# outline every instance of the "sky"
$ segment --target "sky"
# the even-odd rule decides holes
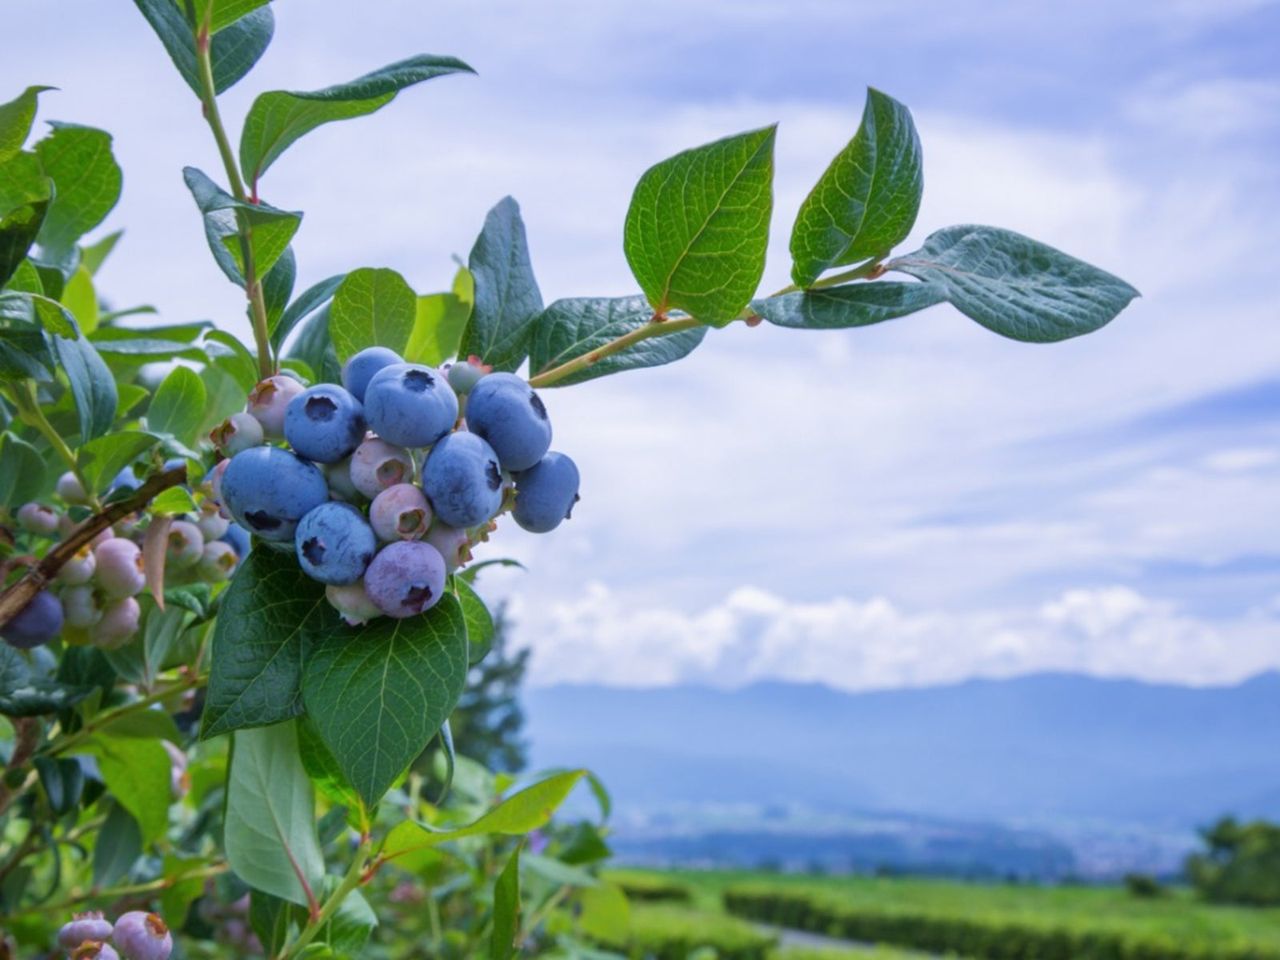
[[[357,266],[393,266],[421,292],[448,288],[454,254],[465,257],[489,207],[507,193],[520,200],[544,298],[635,293],[620,244],[632,185],[648,166],[686,147],[779,121],[775,209],[764,291],[787,283],[790,220],[809,187],[856,128],[868,84],[911,107],[924,145],[925,193],[917,226],[902,251],[950,223],[988,223],[1021,231],[1120,274],[1144,295],[1099,334],[1052,346],[1016,344],[983,330],[946,306],[876,327],[827,333],[732,325],[679,364],[545,392],[559,448],[580,464],[584,496],[570,523],[541,538],[506,525],[481,556],[516,556],[529,570],[484,573],[485,594],[509,601],[516,641],[534,647],[531,682],[737,685],[763,679],[825,682],[846,689],[910,686],[1057,669],[1193,684],[1229,683],[1280,664],[1280,177],[1280,5],[1262,0],[1082,0],[1072,3],[810,0],[495,0],[487,2],[276,0],[277,38],[254,72],[222,98],[233,127],[261,89],[318,89],[417,52],[458,55],[479,75],[443,78],[407,91],[378,115],[321,129],[292,148],[263,179],[263,199],[306,214],[296,245],[302,286]],[[127,236],[99,278],[114,304],[154,303],[167,323],[207,318],[246,334],[241,298],[213,266],[179,170],[191,163],[217,176],[217,157],[192,98],[131,3],[91,0],[7,0],[2,91],[52,83],[40,116],[108,128],[126,175],[123,199],[101,232],[123,225]]]

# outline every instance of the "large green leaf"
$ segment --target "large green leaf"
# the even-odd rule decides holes
[[[58,254],[71,248],[78,239],[102,221],[119,200],[122,184],[122,172],[111,151],[112,135],[98,129],[54,122],[52,133],[34,146],[45,173],[55,184],[54,198],[46,216],[38,238],[43,247]]]
[[[0,715],[22,717],[50,714],[67,709],[89,696],[93,689],[86,685],[66,683],[35,674],[24,653],[6,644],[0,643]],[[0,449],[7,455],[9,451],[7,445]],[[5,469],[0,465],[0,474]]]
[[[46,465],[44,459],[37,449],[12,433],[0,433],[0,504],[13,510],[36,497],[44,488]]]
[[[923,186],[921,145],[909,111],[903,104],[874,89],[868,89],[861,125],[850,143],[837,155],[801,205],[791,236],[792,275],[797,286],[809,287],[826,269],[885,255],[908,235],[918,214]]]
[[[120,803],[111,803],[106,819],[98,833],[93,856],[93,881],[95,886],[108,887],[127,874],[144,850],[142,837],[136,820]]]
[[[405,358],[411,362],[439,365],[447,359],[458,355],[459,347],[473,309],[475,297],[475,281],[467,268],[460,266],[455,275],[452,291],[425,295],[417,297],[414,328],[404,352]]]
[[[606,356],[582,370],[556,381],[553,386],[564,386],[623,371],[666,364],[688,356],[701,342],[708,328],[702,326],[660,337],[661,323],[651,323],[654,311],[643,296],[619,298],[579,298],[554,301],[538,318],[530,355],[530,371],[536,374],[578,358],[620,337],[648,327],[654,335],[620,351]]]
[[[296,140],[323,124],[370,114],[392,101],[400,90],[436,77],[459,72],[474,72],[468,65],[454,58],[429,55],[420,55],[382,67],[349,82],[310,92],[271,91],[258,95],[245,120],[240,142],[239,159],[244,178],[250,183],[256,183],[273,162]]]
[[[212,37],[211,56],[215,92],[220,93],[232,86],[248,72],[266,50],[274,31],[274,17],[269,6],[260,6],[218,30]],[[158,36],[181,76],[198,97],[201,92],[200,74],[196,54],[194,30],[173,0],[134,0],[135,4]],[[245,0],[231,0],[235,4],[241,4]],[[215,26],[220,18],[215,17]]]
[[[206,389],[199,375],[192,369],[182,366],[175,366],[157,388],[147,412],[147,426],[154,432],[171,435],[186,444],[194,444],[197,431],[203,419],[206,403]]]
[[[305,708],[344,774],[370,807],[374,805],[409,764],[427,746],[458,701],[465,683],[468,661],[465,622],[456,598],[446,594],[427,614],[404,619],[380,618],[357,630],[337,630],[313,641],[304,666],[302,685]]]
[[[57,356],[68,379],[79,421],[82,443],[106,433],[112,427],[118,402],[118,396],[113,375],[92,344],[83,337],[69,338],[55,335],[50,338]]]
[[[681,308],[706,324],[721,326],[735,319],[756,291],[763,272],[772,205],[773,153],[776,127],[769,127],[726,138],[678,154],[646,170],[637,183],[625,221],[624,248],[629,265],[653,308],[661,313]]]
[[[767,321],[778,326],[799,329],[833,329],[869,325],[906,315],[946,301],[946,291],[939,284],[885,281],[848,284],[782,295],[753,301],[750,308]]]
[[[299,715],[302,709],[300,693],[304,642],[308,636],[334,629],[340,620],[325,598],[324,586],[304,575],[292,552],[258,546],[240,566],[222,599],[212,641],[211,670],[200,736],[205,739],[234,729],[270,724]]]
[[[382,850],[382,857],[389,860],[406,853],[471,836],[498,835],[522,835],[545,825],[573,788],[586,774],[582,769],[559,773],[516,793],[472,823],[458,828],[438,829],[410,820],[401,822],[389,832]]]
[[[317,731],[314,722],[304,715],[298,719],[297,724],[300,757],[306,771],[314,786],[333,803],[346,807],[350,811],[356,812],[362,819],[368,821],[364,802],[347,781],[331,752]]]
[[[300,326],[298,334],[290,348],[288,356],[304,363],[313,371],[317,380],[324,382],[340,382],[342,365],[338,358],[329,334],[330,304],[326,304],[309,316]]]
[[[146,739],[131,737],[117,737],[104,732],[97,734],[86,743],[84,750],[95,757],[104,781],[114,797],[137,821],[144,842],[151,842],[161,837],[168,825],[168,810],[171,800],[171,762],[159,739]]]
[[[268,3],[271,0],[194,0],[195,23],[203,24],[207,15],[210,20],[210,28],[215,34]],[[183,0],[179,0],[180,6]]]
[[[38,94],[55,88],[45,86],[30,86],[14,99],[0,105],[0,163],[6,161],[20,151],[29,133],[36,114]]]
[[[81,446],[77,452],[77,458],[82,475],[95,493],[101,493],[109,486],[122,469],[158,442],[158,438],[151,434],[139,431],[118,431],[96,438]]]
[[[477,356],[496,370],[515,371],[527,356],[534,322],[543,308],[543,301],[534,276],[525,231],[518,204],[512,197],[505,197],[487,214],[483,228],[471,251],[468,263],[475,285],[475,298],[471,317],[458,350],[460,356]]]
[[[23,262],[36,239],[50,207],[52,198],[52,182],[44,173],[38,158],[32,153],[19,152],[0,164],[0,287],[8,283]]]
[[[324,873],[324,861],[315,829],[313,789],[299,758],[295,724],[291,721],[236,732],[228,777],[224,846],[232,871],[249,886],[300,905],[308,905],[307,888],[316,896]]]
[[[1092,332],[1110,322],[1139,292],[1116,276],[1013,231],[984,226],[958,225],[933,233],[919,251],[893,260],[887,267],[942,286],[949,301],[965,315],[998,334],[1024,342],[1053,342]]]
[[[0,381],[5,381],[28,378],[43,382],[50,381],[53,377],[47,340],[35,325],[22,323],[0,327]]]
[[[267,328],[269,333],[278,328],[281,319],[288,305],[296,279],[297,267],[296,257],[290,245],[263,279],[263,296],[267,319]]]
[[[264,278],[287,249],[301,221],[302,213],[279,210],[266,204],[255,204],[236,200],[198,169],[188,166],[184,171],[184,179],[202,214],[206,236],[212,253],[219,266],[231,281],[243,287],[245,283],[245,266],[240,223],[251,232],[251,249],[257,279]]]
[[[495,632],[495,626],[493,617],[484,601],[470,584],[465,580],[455,577],[452,582],[462,610],[466,626],[470,663],[475,664],[483,660],[490,650]]]
[[[278,349],[288,335],[296,325],[332,298],[334,293],[346,275],[339,274],[328,278],[310,287],[289,304],[274,325],[269,324],[270,338],[273,346]]]
[[[489,953],[490,960],[510,960],[515,950],[515,939],[518,932],[520,915],[519,872],[520,843],[512,851],[506,864],[495,882],[493,916]]]
[[[399,273],[390,269],[360,268],[348,274],[335,291],[330,311],[329,334],[339,360],[343,362],[364,348],[377,345],[402,353],[413,331],[416,307],[416,294]]]

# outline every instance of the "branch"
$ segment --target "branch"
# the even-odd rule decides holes
[[[111,504],[85,521],[66,538],[51,549],[42,560],[0,594],[0,628],[9,623],[39,592],[47,587],[63,566],[100,533],[119,521],[145,507],[162,491],[187,482],[187,470],[184,464],[151,476],[129,497]]]

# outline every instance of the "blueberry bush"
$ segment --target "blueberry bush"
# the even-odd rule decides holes
[[[216,268],[245,293],[251,344],[208,322],[161,322],[150,308],[114,309],[96,287],[96,274],[122,234],[95,235],[123,188],[108,132],[65,121],[33,133],[51,88],[33,85],[0,106],[0,655],[0,956],[265,957],[590,956],[625,930],[626,897],[596,870],[606,855],[607,794],[585,771],[555,771],[519,783],[453,754],[448,719],[493,637],[493,621],[473,583],[502,520],[548,534],[569,518],[579,498],[580,474],[569,454],[554,450],[549,389],[681,359],[729,323],[824,330],[880,323],[946,302],[995,333],[1026,342],[1050,342],[1094,331],[1114,318],[1137,293],[1120,279],[1016,232],[972,224],[939,229],[914,253],[893,254],[914,226],[922,191],[921,147],[906,107],[870,89],[860,125],[800,206],[791,236],[792,286],[759,295],[772,211],[774,127],[734,135],[660,160],[639,179],[621,235],[639,294],[542,301],[516,201],[498,201],[446,291],[420,294],[392,269],[357,267],[294,292],[300,268],[290,244],[303,219],[269,175],[274,161],[319,126],[379,111],[411,86],[473,72],[452,56],[417,55],[320,91],[263,91],[248,110],[236,146],[219,109],[219,94],[245,78],[271,42],[275,18],[267,0],[134,0],[158,41],[136,55],[167,55],[192,94],[192,136],[204,125],[223,163],[216,177],[191,167],[182,171]],[[580,821],[552,815],[580,781],[596,790],[602,816]]]

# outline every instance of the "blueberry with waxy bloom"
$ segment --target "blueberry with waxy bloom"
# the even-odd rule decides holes
[[[383,614],[368,596],[362,579],[352,584],[332,585],[326,586],[326,598],[347,624],[353,626],[361,625]]]
[[[428,457],[423,472],[422,486],[436,516],[449,526],[470,527],[485,522],[495,515],[502,503],[503,476],[496,454],[484,440],[471,433],[457,432],[447,436],[435,445]]]
[[[232,458],[221,480],[221,491],[224,504],[237,522],[266,541],[288,542],[294,538],[298,522],[311,510],[329,500],[327,483],[319,468],[290,451],[271,446],[263,446],[244,451]]]
[[[260,381],[249,394],[246,411],[258,421],[266,437],[277,438],[282,437],[287,409],[290,402],[305,389],[301,383],[291,377],[279,373]]]
[[[351,505],[337,501],[330,501],[313,508],[298,525],[296,536],[296,553],[303,571],[313,579],[326,584],[352,584],[361,578],[377,550],[377,540],[373,530],[360,511]]]
[[[141,550],[133,541],[118,537],[112,537],[97,545],[94,551],[95,563],[95,579],[105,595],[114,599],[134,596],[145,587],[145,574]]]
[[[512,373],[495,373],[485,376],[476,383],[467,396],[466,421],[469,430],[489,443],[505,470],[518,471],[530,468],[540,460],[550,447],[552,436],[551,426],[543,401],[524,379]]]
[[[285,438],[297,454],[318,463],[334,463],[348,457],[361,442],[365,434],[365,419],[362,404],[350,392],[335,384],[321,384],[307,389],[290,401],[284,424]]]
[[[426,365],[405,363],[384,367],[371,379],[365,392],[364,411],[370,429],[386,441],[408,448],[429,447],[450,432],[458,418],[458,401],[454,392],[440,371]]]
[[[366,593],[375,606],[384,613],[399,620],[427,611],[437,603],[443,595],[446,576],[444,559],[435,548],[422,541],[403,541],[387,545],[376,555],[366,571],[364,583]]]
[[[57,534],[59,514],[49,506],[33,502],[22,504],[15,515],[19,525],[26,531],[38,536],[47,538]]]
[[[546,533],[554,529],[565,519],[569,518],[573,507],[579,498],[579,473],[575,464],[567,455],[551,451],[533,467],[516,475],[516,496],[512,516],[522,528],[534,533]]]
[[[431,509],[422,491],[412,484],[398,484],[383,491],[371,502],[369,515],[370,523],[380,540],[387,542],[416,539],[426,533],[432,519]]]
[[[100,910],[73,914],[73,919],[62,926],[57,935],[57,943],[66,949],[71,950],[88,941],[101,942],[108,940],[111,936],[113,927]]]
[[[133,596],[115,600],[104,608],[101,618],[89,629],[90,639],[93,644],[104,649],[115,649],[127,643],[138,631],[141,612],[140,604]]]
[[[159,915],[142,911],[132,911],[122,915],[116,920],[112,936],[113,942],[127,960],[167,960],[173,948],[172,936],[167,926]]]
[[[32,649],[49,642],[61,632],[64,621],[62,605],[57,597],[47,590],[41,590],[0,629],[0,636],[10,645],[19,649]]]
[[[237,412],[232,414],[210,432],[210,439],[216,448],[226,457],[231,457],[243,450],[263,444],[265,438],[264,429],[258,418],[247,412]]]
[[[363,349],[348,359],[341,371],[342,385],[359,401],[364,402],[367,386],[374,376],[386,367],[405,362],[398,354],[386,347],[374,346]]]

